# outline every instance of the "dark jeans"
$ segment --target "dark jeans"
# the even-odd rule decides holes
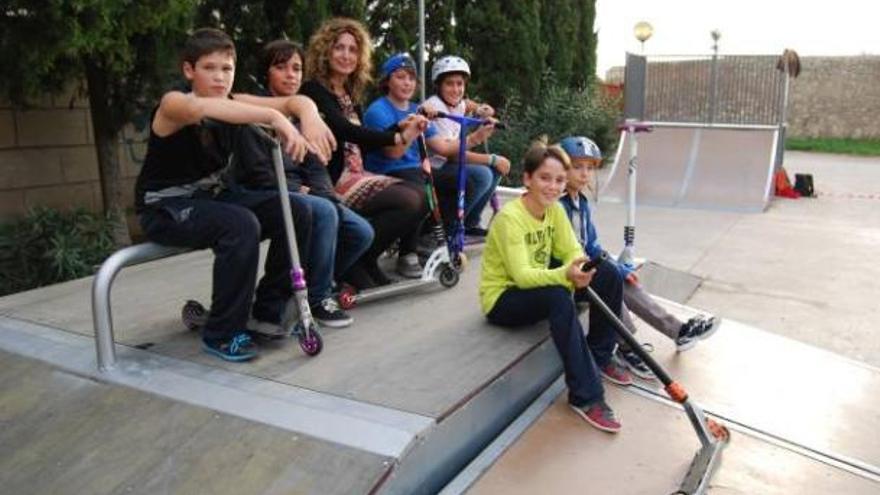
[[[506,326],[518,326],[534,324],[545,319],[549,321],[551,335],[562,361],[566,383],[569,390],[569,402],[578,407],[591,404],[605,397],[599,370],[610,362],[615,343],[615,334],[609,323],[596,311],[590,311],[590,326],[586,339],[572,295],[567,288],[558,285],[528,289],[510,288],[503,293],[487,316],[491,323]],[[620,292],[619,277],[615,278],[601,264],[590,285],[599,293],[618,294],[616,306],[619,311],[621,297]],[[614,308],[614,301],[607,302]]]
[[[146,208],[138,217],[147,238],[160,244],[198,249],[211,248],[214,254],[212,292],[210,310],[203,332],[205,339],[228,339],[235,333],[245,329],[255,292],[254,310],[279,315],[291,293],[289,274],[290,263],[284,238],[283,220],[276,196],[273,200],[250,203],[249,207],[208,199],[168,199]],[[265,266],[266,274],[254,291],[259,257],[259,241],[265,238],[272,239]]]
[[[281,202],[275,190],[252,190],[233,184],[228,184],[226,189],[216,198],[223,202],[239,205],[251,210],[258,218],[261,228],[260,240],[270,239],[263,277],[257,285],[253,307],[251,313],[258,320],[273,323],[280,322],[287,301],[293,293],[290,272],[292,264],[289,256]],[[313,281],[309,280],[307,268],[312,256],[312,245],[314,223],[312,210],[310,204],[297,195],[289,194],[292,216],[297,244],[297,251],[306,274],[306,285],[312,285]]]
[[[593,277],[590,286],[593,290],[615,315],[620,316],[623,303],[623,289],[624,279],[617,267],[614,263],[606,260],[600,263],[596,268],[596,272]],[[617,334],[613,325],[598,308],[591,308],[589,312],[589,329],[588,341],[599,365],[603,366],[610,361],[614,350],[614,346],[601,346],[594,348],[589,338],[598,334],[610,336],[611,340],[617,341]],[[573,298],[579,302],[588,300],[585,290],[576,290]]]

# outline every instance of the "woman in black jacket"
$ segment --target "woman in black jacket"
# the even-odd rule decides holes
[[[367,129],[361,125],[362,114],[359,102],[367,85],[370,81],[372,44],[362,23],[346,18],[334,18],[325,22],[311,38],[306,56],[306,80],[299,92],[314,100],[322,116],[336,137],[338,145],[328,165],[328,171],[343,202],[357,212],[369,219],[375,231],[374,242],[351,273],[350,281],[360,289],[391,282],[378,267],[377,258],[396,240],[402,238],[396,269],[403,276],[417,278],[421,273],[413,242],[406,242],[414,237],[405,235],[416,230],[428,211],[424,189],[391,177],[369,173],[363,169],[362,149],[407,147],[427,125],[427,119],[418,115],[411,116],[388,129],[380,131]]]

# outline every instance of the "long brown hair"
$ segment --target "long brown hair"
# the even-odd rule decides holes
[[[345,83],[345,89],[351,96],[353,102],[359,102],[367,86],[372,80],[372,43],[369,35],[362,23],[350,18],[337,17],[325,21],[317,31],[311,36],[306,54],[306,79],[314,79],[330,89],[330,80],[331,70],[329,61],[333,46],[339,36],[346,33],[352,35],[355,39],[359,49],[358,62],[355,71],[350,75]]]

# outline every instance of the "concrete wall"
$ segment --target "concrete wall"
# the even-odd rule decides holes
[[[873,55],[842,57],[801,57],[802,73],[791,83],[788,115],[789,135],[808,137],[874,138],[880,138],[880,118],[876,116],[880,103],[880,56]],[[701,120],[708,104],[706,91],[675,91],[675,98],[666,98],[674,103],[674,110],[681,112],[693,107],[692,116],[681,120]],[[694,79],[687,62],[671,63],[667,63],[655,69],[652,77],[658,78],[666,71],[665,79],[674,80]],[[751,76],[739,74],[738,79],[753,82],[767,78],[766,70],[756,64],[754,70],[764,72]],[[616,67],[609,70],[605,81],[609,83],[619,82],[623,77],[623,68]],[[725,89],[726,81],[719,81],[719,95],[725,94],[733,89]],[[736,91],[748,93],[748,87],[740,85]],[[723,101],[717,115],[724,115]],[[654,80],[655,86],[669,87]],[[729,113],[736,113],[738,109],[727,109]],[[691,102],[683,101],[689,98],[695,100]],[[677,65],[679,70],[671,70]],[[647,107],[652,108],[649,100]]]
[[[817,137],[880,138],[880,83],[880,55],[852,57],[801,57],[802,73],[792,84],[790,103],[789,123],[790,135]]]
[[[87,100],[81,97],[72,89],[60,95],[45,97],[27,109],[15,108],[7,102],[0,101],[0,223],[22,216],[30,208],[37,206],[64,208],[82,207],[92,211],[101,211],[103,206],[90,114]],[[120,143],[117,151],[120,157],[127,205],[133,206],[133,184],[140,165],[131,159],[129,151]],[[133,129],[127,129],[126,135],[135,137],[135,157],[143,158],[143,136],[136,135]]]

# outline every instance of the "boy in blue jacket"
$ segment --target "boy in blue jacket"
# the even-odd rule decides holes
[[[625,325],[635,334],[636,328],[631,318],[630,311],[675,342],[677,351],[681,352],[692,348],[698,340],[707,338],[718,328],[716,317],[699,315],[683,322],[660,306],[643,288],[640,283],[634,269],[631,265],[615,263],[624,281],[623,288],[624,306],[621,311],[621,317]],[[599,256],[603,252],[595,226],[591,220],[588,199],[581,191],[589,184],[592,171],[599,166],[602,159],[601,150],[592,140],[581,136],[572,136],[561,140],[560,145],[571,158],[572,165],[567,174],[566,192],[560,199],[572,224],[577,238],[590,259]],[[654,375],[637,354],[620,342],[616,352],[619,359],[636,375],[644,379],[653,379]]]

